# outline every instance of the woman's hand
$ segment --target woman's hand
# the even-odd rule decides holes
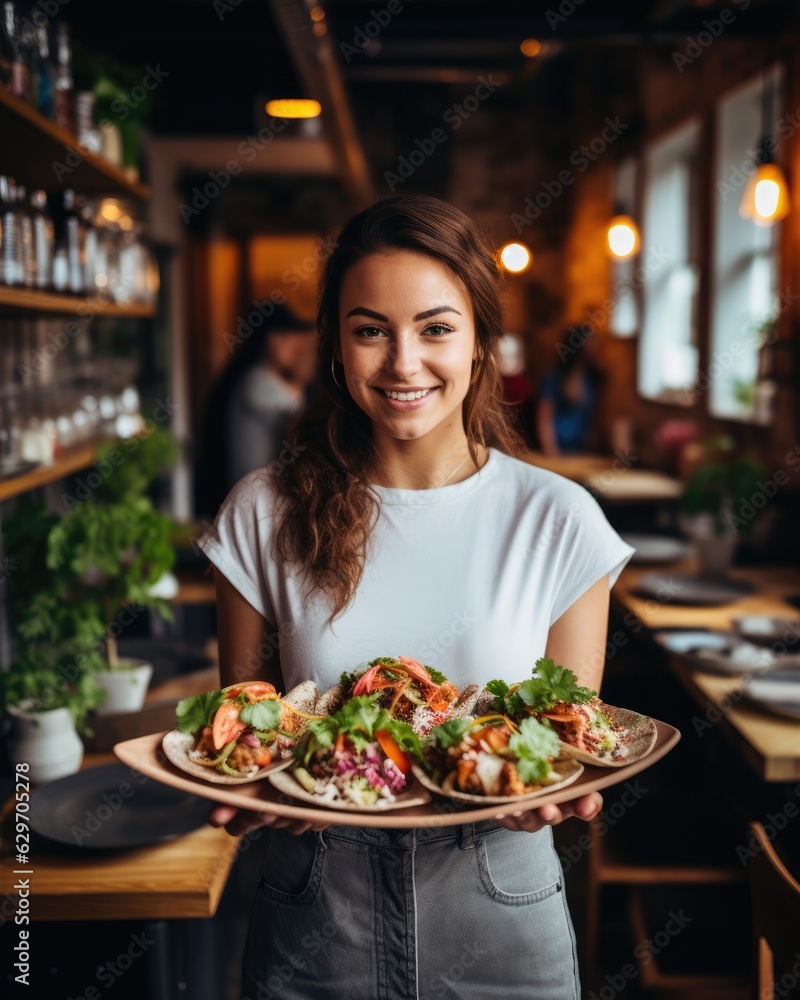
[[[537,808],[526,810],[521,809],[500,819],[501,823],[509,829],[517,831],[536,832],[547,826],[554,826],[573,816],[588,822],[596,817],[602,809],[603,799],[598,792],[593,793],[556,805],[550,804]]]
[[[219,827],[224,826],[229,834],[239,837],[244,836],[263,826],[268,826],[275,829],[280,828],[285,829],[290,833],[298,835],[304,833],[310,829],[315,831],[322,830],[331,825],[327,823],[314,824],[305,821],[292,819],[265,812],[260,812],[237,809],[230,806],[220,805],[213,810],[209,817],[209,822],[212,826]]]

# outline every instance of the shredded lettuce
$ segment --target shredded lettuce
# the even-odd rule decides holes
[[[421,741],[410,725],[391,716],[388,711],[377,704],[382,693],[377,693],[351,698],[333,715],[310,722],[307,735],[298,748],[297,753],[306,764],[318,749],[330,748],[339,734],[345,734],[358,752],[374,741],[377,730],[386,730],[402,748],[420,761],[424,760]]]

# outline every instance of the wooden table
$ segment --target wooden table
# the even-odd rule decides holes
[[[671,502],[682,496],[683,486],[679,480],[657,471],[635,468],[635,456],[615,455],[570,455],[548,456],[532,453],[527,460],[538,467],[554,472],[581,484],[594,493],[605,504],[633,504]]]
[[[785,719],[762,710],[742,699],[743,680],[690,669],[682,655],[664,651],[673,672],[701,709],[695,720],[696,732],[701,736],[711,726],[718,727],[735,746],[763,780],[769,782],[800,781],[800,721]],[[650,633],[666,628],[705,628],[730,630],[732,617],[746,614],[761,615],[798,620],[798,610],[785,600],[787,596],[800,593],[800,572],[790,567],[732,569],[730,577],[755,584],[756,591],[730,604],[713,607],[686,607],[635,595],[639,577],[654,572],[654,567],[633,566],[624,570],[612,592],[612,607],[630,629],[641,625]],[[658,568],[664,576],[697,571],[694,559]]]
[[[34,835],[31,844],[31,919],[35,921],[126,919],[181,919],[189,917],[207,917],[214,914],[236,855],[239,841],[224,830],[206,826],[168,843],[107,854],[89,852],[84,856],[68,855]],[[14,895],[13,886],[19,876],[13,872],[21,867],[13,858],[13,801],[8,801],[0,814],[0,895]],[[82,769],[109,763],[119,763],[112,753],[86,755]]]

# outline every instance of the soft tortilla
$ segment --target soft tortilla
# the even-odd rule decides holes
[[[183,733],[176,729],[163,736],[162,747],[167,758],[175,766],[189,775],[212,783],[226,785],[238,785],[262,779],[274,771],[283,769],[295,762],[291,756],[285,759],[276,758],[273,763],[247,776],[236,777],[222,773],[214,767],[200,764],[192,760],[188,755],[194,744],[194,735],[190,733]]]
[[[456,701],[451,713],[451,717],[456,717],[470,715],[474,714],[475,707],[480,695],[481,691],[477,684],[469,684],[462,692]]]
[[[630,729],[630,734],[625,745],[628,751],[627,755],[619,760],[604,759],[561,741],[561,756],[570,758],[600,767],[623,767],[645,757],[652,751],[657,739],[657,730],[654,720],[633,711],[613,706],[600,702],[598,706],[599,711],[606,715],[616,724],[620,724]]]
[[[314,714],[326,716],[335,714],[344,704],[346,700],[346,689],[343,684],[338,683],[319,696],[314,709]]]
[[[473,710],[472,714],[479,718],[485,715],[492,714],[495,712],[494,704],[495,700],[495,696],[484,687],[478,694]]]
[[[328,714],[326,713],[317,713],[315,709],[319,696],[318,690],[314,681],[304,681],[292,689],[282,697],[281,701],[302,712],[309,714]]]
[[[544,786],[532,792],[518,796],[494,796],[465,793],[458,790],[444,791],[442,787],[434,782],[421,766],[416,763],[412,764],[412,770],[415,776],[422,785],[429,790],[441,796],[473,804],[503,804],[513,801],[527,801],[544,795],[566,786],[577,780],[584,770],[583,766],[575,760],[566,760],[560,758],[552,762],[553,769],[559,776],[559,780]]]
[[[201,764],[191,759],[188,755],[196,740],[192,733],[183,733],[177,728],[164,736],[162,743],[162,748],[169,761],[183,771],[195,777],[217,784],[236,785],[262,779],[268,774],[287,767],[295,761],[292,757],[284,758],[276,757],[273,762],[248,776],[236,777],[222,773],[214,767]],[[280,700],[285,704],[300,711],[313,715],[318,696],[318,689],[312,681],[305,681],[295,687]]]

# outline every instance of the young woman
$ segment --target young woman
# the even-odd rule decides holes
[[[528,676],[535,660],[544,654],[575,670],[583,684],[599,689],[604,659],[610,586],[631,554],[583,488],[525,462],[502,409],[494,354],[502,329],[498,274],[491,249],[463,213],[431,197],[401,196],[381,202],[348,222],[322,276],[319,320],[322,372],[332,405],[305,418],[285,459],[246,477],[234,488],[202,545],[216,568],[222,684],[252,677],[268,679],[281,691],[309,677],[323,690],[358,664],[379,655],[409,655],[440,668],[456,685]],[[573,815],[589,821],[603,805],[596,793],[556,807],[522,808],[502,821],[437,828],[392,831],[308,824],[218,807],[211,821],[239,835],[265,823],[274,829],[263,863],[243,965],[242,997],[251,1000],[393,1000],[419,998],[576,1000],[579,986],[574,937],[550,827]]]

